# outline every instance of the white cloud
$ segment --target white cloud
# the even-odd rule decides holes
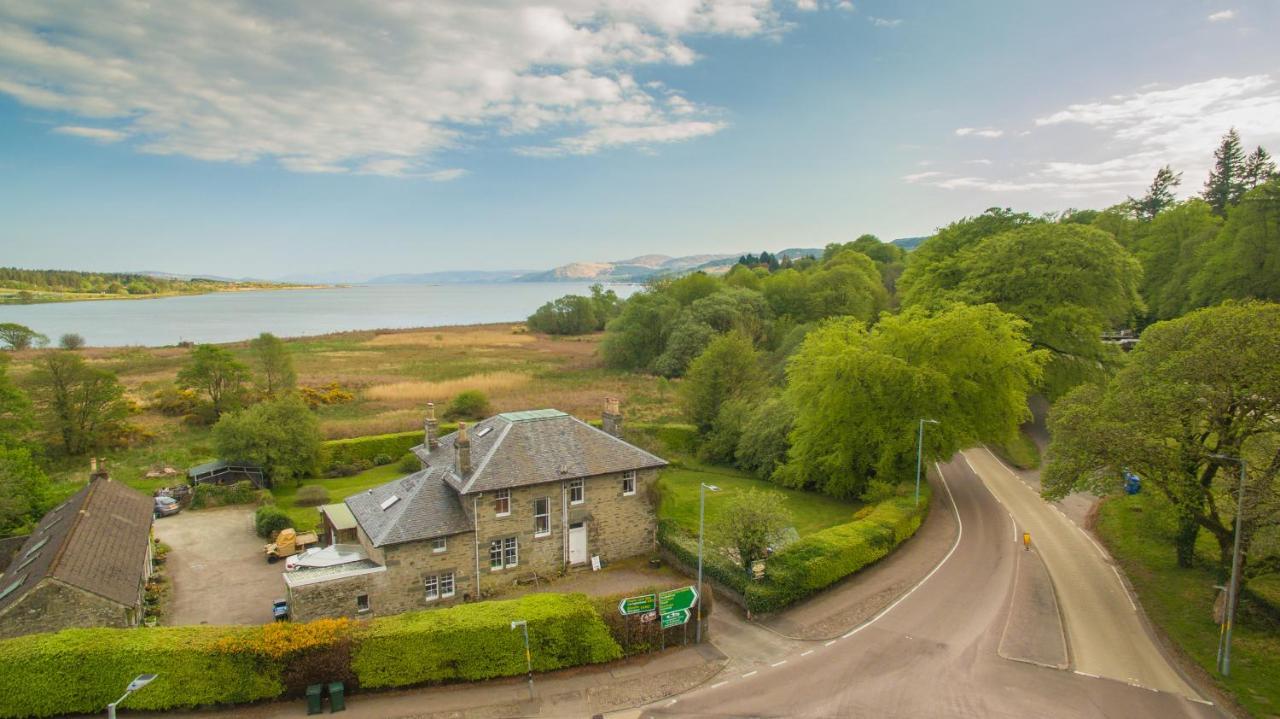
[[[944,173],[936,171],[927,171],[905,175],[901,178],[908,183],[918,183],[922,181],[945,176]]]
[[[964,127],[954,130],[955,135],[961,137],[970,136],[993,139],[1003,136],[1004,131],[999,129],[987,127],[981,128]]]
[[[1236,11],[1232,9],[1215,12],[1209,15],[1207,19],[1211,22],[1219,22],[1233,20],[1236,16]]]
[[[968,164],[981,165],[985,166],[989,166],[993,164],[991,160],[982,158],[964,161]]]
[[[516,136],[527,154],[583,154],[630,145],[646,147],[713,134],[726,126],[714,110],[659,83],[637,84],[633,74],[639,66],[685,66],[699,59],[685,41],[692,36],[775,36],[787,28],[773,0],[671,0],[637,3],[626,0],[557,0],[531,7],[505,0],[440,0],[430,3],[323,4],[298,0],[268,6],[243,0],[219,4],[180,0],[148,5],[127,0],[105,0],[87,5],[69,0],[0,4],[0,91],[31,107],[113,122],[113,131],[88,127],[58,131],[107,142],[129,138],[140,151],[230,162],[272,161],[298,172],[349,172],[453,180],[455,170],[423,171],[442,150]]]
[[[118,142],[126,137],[125,133],[115,130],[104,128],[81,126],[60,126],[53,129],[55,133],[90,139],[107,143]]]
[[[902,19],[892,18],[894,19],[887,18],[883,18],[871,16],[869,19],[872,24],[877,27],[893,28],[898,26],[903,22]]]

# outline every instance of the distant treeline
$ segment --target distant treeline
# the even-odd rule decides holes
[[[8,267],[0,267],[0,287],[19,290],[47,292],[98,294],[143,295],[170,293],[207,292],[234,286],[251,286],[269,283],[238,282],[230,283],[225,281],[201,278],[183,279],[158,277],[140,274],[124,273],[95,273],[60,270],[33,270]]]

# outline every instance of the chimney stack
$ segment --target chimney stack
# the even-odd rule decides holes
[[[458,427],[457,436],[455,440],[456,460],[456,470],[458,475],[463,478],[468,477],[471,473],[472,468],[471,463],[471,446],[465,422],[459,422]]]
[[[106,468],[106,464],[105,459],[100,459],[95,457],[91,457],[90,466],[91,470],[89,476],[90,482],[100,479],[109,479],[109,474]]]
[[[623,419],[621,412],[619,399],[611,397],[606,399],[606,405],[602,417],[602,427],[605,432],[613,436],[621,438],[622,424]]]
[[[438,429],[438,423],[436,419],[434,404],[433,402],[428,402],[427,407],[427,414],[424,424],[425,444],[428,452],[432,452],[439,448]]]

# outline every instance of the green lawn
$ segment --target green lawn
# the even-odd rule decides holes
[[[1109,499],[1099,510],[1097,530],[1106,545],[1127,572],[1149,616],[1198,663],[1217,678],[1215,668],[1219,631],[1210,614],[1216,594],[1215,585],[1223,584],[1212,563],[1218,545],[1203,531],[1197,545],[1197,565],[1187,570],[1176,567],[1173,546],[1174,519],[1168,505],[1160,496],[1146,495]],[[1231,677],[1217,679],[1254,716],[1273,716],[1280,708],[1280,627],[1268,623],[1261,613],[1244,608],[1234,631]],[[1273,596],[1278,582],[1258,580],[1253,588],[1261,594]]]
[[[720,487],[720,492],[708,492],[706,496],[706,520],[709,525],[718,521],[726,499],[734,493],[758,488],[785,496],[784,507],[790,512],[794,526],[801,537],[831,526],[849,521],[862,504],[838,500],[818,494],[784,488],[770,482],[757,479],[748,474],[726,468],[696,466],[692,467],[673,467],[662,471],[658,483],[661,498],[658,513],[659,518],[673,520],[692,534],[698,532],[699,510],[699,485],[703,483]]]
[[[337,503],[348,497],[405,475],[393,464],[374,468],[350,477],[326,479],[314,479],[304,480],[300,486],[318,485],[329,489],[330,503]],[[295,506],[295,499],[299,487],[289,486],[272,488],[272,493],[278,506],[293,518],[295,528],[301,531],[312,531],[319,525],[319,514],[315,506]]]

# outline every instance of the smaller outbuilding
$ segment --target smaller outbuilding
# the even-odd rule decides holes
[[[318,508],[321,518],[321,540],[327,547],[339,544],[359,544],[357,533],[357,522],[349,507],[344,503],[322,505]]]
[[[223,485],[229,485],[244,481],[251,481],[255,487],[262,489],[268,488],[269,484],[261,466],[244,461],[217,460],[192,467],[187,471],[188,481],[193,486],[209,483]]]

